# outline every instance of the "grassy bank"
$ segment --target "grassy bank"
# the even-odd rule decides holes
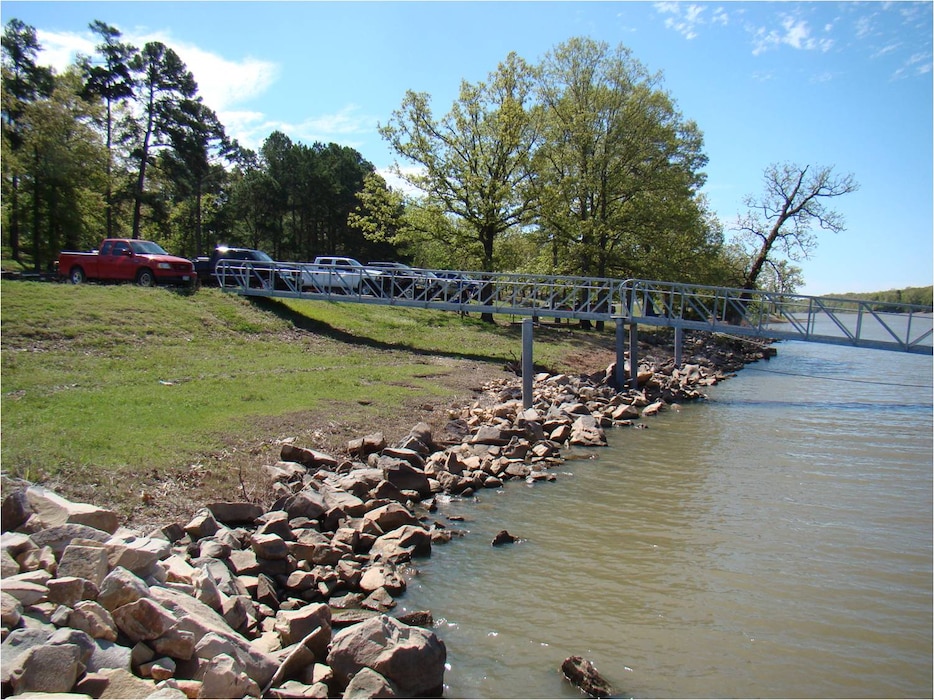
[[[341,444],[347,437],[382,429],[394,440],[427,413],[442,409],[521,354],[521,334],[518,325],[503,317],[492,327],[473,318],[445,312],[308,301],[251,301],[208,288],[193,294],[131,286],[72,285],[6,281],[2,282],[2,465],[4,473],[49,485],[69,496],[119,508],[129,518],[147,516],[174,504],[183,512],[208,498],[255,497],[263,487],[261,466],[276,461],[279,442],[293,437],[298,444],[325,449]],[[563,326],[536,330],[535,363],[555,369],[570,369],[574,355],[612,347],[612,333],[582,332]]]

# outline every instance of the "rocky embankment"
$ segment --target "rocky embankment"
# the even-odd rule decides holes
[[[292,444],[283,445],[278,462],[267,467],[275,485],[269,503],[210,503],[185,522],[169,524],[147,533],[122,528],[115,513],[86,503],[73,503],[39,486],[4,479],[2,510],[2,637],[2,694],[67,693],[96,698],[288,698],[441,696],[447,649],[432,629],[431,612],[393,613],[412,575],[411,558],[430,556],[433,547],[450,540],[456,532],[436,517],[435,498],[440,493],[464,496],[514,480],[550,480],[566,446],[605,446],[608,426],[636,425],[674,403],[699,398],[702,390],[764,354],[756,346],[707,339],[692,342],[690,362],[677,370],[670,361],[640,367],[638,390],[613,387],[614,367],[590,376],[536,375],[532,408],[523,409],[519,379],[493,382],[476,402],[453,410],[443,431],[420,422],[404,439],[390,446],[380,433],[351,440],[343,457]]]

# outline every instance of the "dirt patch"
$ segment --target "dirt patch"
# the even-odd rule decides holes
[[[337,457],[347,457],[347,442],[380,431],[390,444],[401,441],[419,421],[428,423],[436,434],[442,433],[450,418],[450,411],[478,400],[485,386],[494,380],[516,378],[515,370],[502,364],[435,356],[418,357],[426,366],[422,375],[446,391],[445,398],[415,394],[387,410],[365,401],[333,403],[326,409],[271,416],[254,416],[247,430],[221,437],[222,449],[194,455],[190,463],[171,469],[138,474],[132,483],[115,482],[105,470],[90,475],[86,466],[70,479],[68,473],[46,486],[73,501],[88,501],[116,511],[127,526],[144,532],[171,522],[186,523],[198,509],[211,502],[244,500],[259,503],[268,509],[276,498],[264,467],[277,463],[283,444],[288,443],[325,452]],[[613,337],[595,337],[564,358],[561,367],[547,369],[588,374],[606,369],[616,359]],[[671,356],[664,346],[664,341],[648,336],[652,342],[639,348],[642,355]],[[93,500],[88,497],[89,483],[94,490]]]
[[[256,416],[250,422],[248,430],[222,437],[223,448],[193,456],[191,463],[171,469],[138,474],[131,483],[115,481],[106,470],[82,467],[80,475],[63,472],[61,477],[44,485],[72,501],[87,502],[117,511],[126,526],[145,532],[171,522],[186,523],[196,511],[207,503],[229,500],[258,502],[267,508],[274,502],[274,491],[263,467],[277,463],[283,443],[288,442],[341,457],[347,457],[347,443],[352,439],[380,431],[390,443],[401,441],[417,423],[425,421],[440,433],[449,420],[449,410],[475,401],[485,385],[493,380],[514,377],[502,364],[438,357],[420,357],[419,361],[426,363],[425,375],[448,393],[445,398],[415,394],[388,410],[378,410],[365,401],[331,404],[327,409],[296,412],[275,416]],[[89,485],[93,490],[93,499],[89,497]]]

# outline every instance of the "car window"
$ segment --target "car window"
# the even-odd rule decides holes
[[[122,241],[118,241],[114,243],[112,254],[115,255],[121,255],[130,249],[128,243]]]
[[[167,255],[167,252],[160,246],[154,242],[148,241],[135,240],[130,242],[134,253],[142,255],[144,254],[157,255]]]
[[[111,250],[113,246],[113,241],[105,241],[101,247],[99,254],[102,255],[111,255]]]

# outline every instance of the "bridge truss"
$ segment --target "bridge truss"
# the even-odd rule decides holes
[[[793,340],[934,355],[932,336],[932,308],[852,299],[819,297],[658,281],[508,273],[381,269],[379,273],[322,267],[304,263],[273,263],[227,260],[218,264],[216,275],[222,290],[243,295],[348,302],[539,318],[616,322],[618,357],[622,360],[623,327],[629,327],[630,365],[633,378],[638,370],[635,351],[638,325],[675,328],[675,360],[680,364],[680,338],[684,328],[756,338]]]

